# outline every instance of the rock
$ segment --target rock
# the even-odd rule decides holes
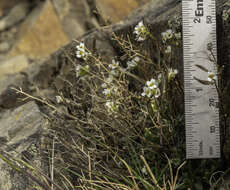
[[[0,139],[5,143],[1,143],[0,147],[3,147],[7,145],[8,149],[10,149],[10,147],[15,148],[10,151],[14,151],[21,152],[27,148],[31,143],[34,139],[38,133],[40,133],[45,122],[45,120],[41,114],[39,110],[37,105],[32,101],[29,102],[19,107],[12,111],[9,110],[4,113],[1,114],[0,121],[1,124],[0,129]]]
[[[13,41],[15,37],[17,32],[17,28],[15,27],[13,27],[5,31],[3,31],[1,32],[0,39],[2,42],[6,42]]]
[[[24,92],[34,96],[42,96],[43,98],[43,94],[50,94],[51,97],[54,97],[52,90],[53,92],[53,90],[49,88],[56,77],[59,73],[58,69],[60,68],[59,63],[58,63],[54,60],[50,61],[48,65],[47,64],[46,59],[41,59],[43,60],[30,61],[29,65],[20,72],[15,74],[5,75],[5,77],[0,77],[0,113],[2,108],[2,110],[4,110],[11,109],[19,106],[25,104],[26,101],[22,101],[23,98],[25,98],[24,96],[15,92],[16,91],[12,89],[12,87],[17,88],[22,88]]]
[[[59,17],[60,17],[61,21],[69,12],[70,8],[70,1],[68,0],[53,0],[52,2],[57,12]]]
[[[40,112],[35,102],[31,101],[22,106],[21,106],[16,109],[12,111],[9,110],[1,114],[0,121],[1,125],[0,126],[0,141],[1,143],[0,148],[15,157],[19,157],[21,152],[22,153],[26,151],[33,145],[39,142],[40,140],[42,129],[46,121]],[[8,190],[17,189],[25,189],[28,184],[28,179],[22,178],[17,172],[12,169],[4,162],[0,159],[0,189]]]
[[[17,3],[21,1],[19,0],[9,0],[11,1],[7,0],[1,0],[0,3],[0,17],[4,15],[8,9],[10,9]]]
[[[25,83],[26,84],[27,80],[25,76],[19,73],[9,77],[6,77],[0,80],[0,110],[2,109],[6,110],[4,109],[14,108],[15,106],[23,104],[24,103],[19,100],[19,98],[23,97],[20,95],[15,93],[15,91],[10,88],[15,87],[21,87],[26,91],[24,87]]]
[[[26,1],[22,1],[13,7],[7,15],[0,20],[0,31],[2,31],[11,27],[19,22],[24,19],[29,11],[29,3]]]
[[[14,44],[17,31],[17,27],[15,26],[7,30],[0,32],[0,53],[4,53],[5,56],[9,51],[13,44]]]
[[[88,9],[87,4],[85,0],[77,0],[79,1],[73,0],[53,0],[52,2],[60,19],[63,26],[63,28],[65,32],[68,36],[70,40],[74,39],[82,35],[86,32],[87,28],[86,27],[86,23],[90,21],[90,15]]]
[[[152,0],[138,0],[138,2],[141,6],[142,5],[146,3],[148,3]]]
[[[12,87],[17,88],[22,88],[24,92],[37,96],[41,95],[40,93],[44,88],[48,88],[49,87],[54,77],[56,76],[55,73],[59,73],[57,71],[57,62],[55,62],[55,61],[48,65],[47,66],[46,61],[44,65],[44,60],[40,60],[38,61],[34,61],[29,64],[28,67],[24,68],[21,72],[8,75],[3,76],[5,77],[0,77],[0,112],[2,108],[4,110],[15,108],[25,103],[26,101],[21,100],[24,96],[15,92],[16,91],[12,89]],[[48,89],[45,91],[50,91]]]
[[[0,43],[0,53],[5,52],[7,52],[10,48],[10,47],[9,43],[5,42],[1,42],[3,43]]]
[[[8,60],[1,62],[0,63],[0,79],[6,76],[7,75],[14,74],[24,70],[28,67],[29,63],[29,62],[26,56],[24,55],[20,55],[15,57],[14,57]],[[1,48],[1,43],[0,45],[0,50]]]
[[[125,0],[127,1],[121,0],[96,0],[96,5],[99,12],[104,19],[107,20],[111,21],[113,23],[120,21],[129,15],[131,12],[132,11],[138,7],[139,7],[139,5],[150,1],[148,0],[143,1],[133,0]]]
[[[31,58],[41,58],[46,57],[68,42],[68,38],[63,30],[62,26],[58,17],[57,16],[52,4],[51,4],[50,0],[48,0],[42,3],[31,12],[22,25],[19,30],[18,40],[12,49],[8,56],[13,56],[21,54],[25,54],[27,56]]]

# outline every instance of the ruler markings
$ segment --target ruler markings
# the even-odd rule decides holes
[[[205,80],[204,75],[208,76],[195,65],[199,63],[204,66],[214,73],[218,72],[213,63],[211,63],[207,57],[207,44],[211,42],[213,54],[216,60],[217,58],[216,29],[216,4],[215,0],[182,0],[182,12],[183,34],[183,46],[184,68],[184,77],[185,111],[186,133],[186,156],[188,159],[203,158],[216,158],[220,157],[220,140],[219,119],[218,98],[218,94],[214,85],[203,85],[194,79],[194,76],[203,80]],[[217,108],[213,106],[213,102],[217,104]]]

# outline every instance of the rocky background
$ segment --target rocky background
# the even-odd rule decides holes
[[[180,1],[171,0],[69,0],[2,0],[0,2],[0,153],[6,152],[14,156],[22,155],[41,169],[46,170],[46,167],[42,161],[43,152],[41,150],[47,149],[46,144],[46,137],[49,133],[48,128],[49,124],[47,114],[51,112],[47,107],[42,104],[42,100],[51,99],[55,103],[55,94],[65,88],[66,82],[62,79],[69,75],[71,68],[70,59],[74,57],[76,43],[73,39],[84,40],[89,48],[104,55],[104,59],[108,61],[111,57],[119,55],[117,48],[111,40],[112,32],[119,34],[124,34],[129,31],[142,19],[154,30],[160,32],[164,31],[168,18],[181,15],[181,6]],[[229,24],[223,22],[222,17],[223,9],[229,9],[230,3],[228,0],[217,0],[218,14],[218,53],[221,61],[228,69],[229,57],[230,53],[229,42],[230,35],[229,30]],[[30,189],[30,182],[29,177],[26,178],[13,170],[0,160],[0,189],[5,190],[21,190]],[[21,94],[16,92],[11,87],[22,88],[24,93],[45,98],[38,101],[34,99],[27,99]],[[228,102],[230,96],[226,96],[224,101]],[[229,146],[226,147],[226,156],[229,151]],[[228,76],[229,70],[227,69],[224,74]],[[230,82],[226,81],[224,85],[228,86]],[[229,88],[227,88],[225,93],[229,94]],[[182,59],[181,48],[179,55]]]
[[[0,76],[3,77],[5,75],[15,72],[15,73],[20,71],[27,67],[33,60],[45,58],[62,46],[82,35],[92,29],[120,21],[123,19],[133,10],[148,2],[150,0],[130,0],[126,1],[110,0],[45,0],[13,0],[9,1],[5,0],[1,0],[0,5],[0,51],[1,71]],[[11,65],[15,69],[6,69],[7,65]],[[20,62],[20,64],[15,64],[15,62]]]

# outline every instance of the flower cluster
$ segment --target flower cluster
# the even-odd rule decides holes
[[[145,165],[141,170],[141,171],[144,175],[148,175],[148,173]]]
[[[181,39],[181,35],[182,37],[181,32],[176,32],[178,33],[174,33],[174,35],[177,40]]]
[[[87,57],[91,54],[86,50],[85,45],[82,41],[80,44],[76,46],[77,52],[76,50],[76,54],[77,58],[81,58],[85,60],[87,59]]]
[[[59,105],[62,101],[63,103],[63,98],[60,96],[55,96],[56,100],[56,101]]]
[[[160,95],[160,90],[158,86],[159,86],[159,82],[157,80],[153,79],[149,80],[151,81],[147,81],[145,87],[143,88],[144,92],[140,95],[145,96],[147,96],[149,98],[154,98],[152,97],[158,98]]]
[[[141,21],[135,26],[134,31],[133,33],[136,34],[136,40],[139,41],[143,41],[147,38],[148,34],[148,31],[146,27],[144,26],[143,21]]]
[[[165,45],[166,43],[165,52],[166,54],[170,54],[172,50],[171,44],[179,45],[179,43],[181,39],[181,31],[180,33],[181,27],[181,18],[179,17],[174,17],[173,19],[168,21],[168,25],[170,29],[168,29],[165,31],[161,33],[162,41]]]
[[[110,112],[115,112],[117,111],[119,107],[117,103],[115,101],[111,100],[112,98],[113,97],[117,95],[118,93],[118,87],[113,84],[113,77],[111,74],[106,80],[105,78],[105,83],[104,83],[101,85],[103,89],[102,93],[106,96],[107,100],[105,106],[106,104],[106,106]]]
[[[175,69],[170,68],[168,71],[168,81],[170,81],[174,79],[178,73],[178,71],[179,70]]]
[[[181,29],[182,21],[182,17],[180,16],[175,16],[169,20],[168,21],[168,25],[173,31],[177,31]]]
[[[177,41],[181,39],[181,32],[175,32],[171,29],[170,29],[166,30],[167,31],[161,33],[162,39],[162,40],[164,44],[171,40],[175,40],[176,41],[176,45],[178,45],[178,42]],[[168,45],[165,50],[166,55],[167,54],[171,53],[171,45]]]
[[[136,56],[133,58],[133,59],[127,62],[127,68],[125,69],[130,70],[131,70],[135,68],[136,66],[137,68],[137,66],[140,61],[140,57]]]
[[[113,58],[112,63],[113,64],[109,64],[109,68],[111,69],[111,74],[116,77],[118,77],[120,73],[119,66],[119,62],[114,60]]]
[[[112,101],[108,100],[105,105],[106,105],[106,106],[109,110],[110,111],[114,112],[118,111],[119,108],[118,104]]]
[[[162,40],[164,43],[168,40],[172,39],[173,37],[173,31],[170,29],[166,30],[166,31],[161,33],[162,39]]]
[[[169,45],[168,45],[165,50],[166,55],[167,54],[170,54],[172,50],[171,46]]]
[[[82,65],[77,65],[75,69],[76,75],[76,77],[82,77],[88,74],[89,72],[89,65],[81,66]]]
[[[104,89],[102,93],[108,98],[112,96],[112,95],[116,95],[118,92],[118,87],[112,84],[113,79],[112,76],[108,76],[110,77],[106,79],[106,83],[103,83],[102,86]]]

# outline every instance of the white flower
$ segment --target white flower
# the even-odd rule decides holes
[[[179,70],[170,68],[168,71],[168,79],[169,81],[175,78],[175,77],[178,73],[178,71]]]
[[[119,106],[115,103],[112,101],[107,101],[106,104],[105,104],[109,111],[110,111],[114,112],[118,110]]]
[[[216,77],[215,73],[211,72],[208,72],[208,79],[207,80],[211,82],[215,81],[216,79],[217,81],[217,75]]]
[[[119,70],[111,70],[111,74],[116,77],[118,77],[120,73]]]
[[[102,93],[108,97],[112,97],[110,96],[115,95],[118,93],[119,89],[117,86],[112,86],[114,87],[108,87],[104,89]]]
[[[135,26],[134,31],[133,33],[136,34],[136,40],[139,41],[144,41],[146,39],[147,35],[148,31],[147,33],[147,28],[144,26],[143,21],[141,21]]]
[[[145,87],[143,88],[144,92],[140,95],[144,96],[148,96],[146,97],[151,98],[153,97],[158,98],[159,97],[161,93],[160,94],[160,89],[158,88],[151,89],[147,87]]]
[[[85,47],[85,44],[81,42],[80,44],[76,46],[76,50],[77,48],[76,54],[77,58],[81,58],[85,60],[86,60],[88,56],[90,53],[88,52],[87,51]]]
[[[110,109],[114,106],[114,102],[108,101],[107,101],[105,105]]]
[[[157,78],[158,78],[159,83],[160,82],[162,78],[162,74],[160,73]]]
[[[176,33],[174,34],[176,39],[178,40],[181,39],[181,32]]]
[[[85,50],[85,45],[82,41],[80,44],[76,46],[77,50],[81,50],[79,49],[84,50]]]
[[[166,50],[165,48],[165,53],[170,54],[171,52],[171,46],[169,46],[171,45],[167,46]]]
[[[154,97],[157,98],[161,95],[160,90],[159,88],[156,88],[154,92]]]
[[[135,62],[129,61],[127,63],[127,70],[129,70],[136,67],[137,65]]]
[[[83,67],[81,65],[77,65],[75,69],[76,73],[77,72]]]
[[[107,86],[106,82],[105,84],[104,82],[101,86],[102,88],[106,88]]]
[[[78,65],[77,65],[75,69],[76,75],[76,77],[81,77],[86,75],[87,73],[88,75],[89,69],[89,65],[84,66]]]
[[[120,73],[119,70],[119,62],[114,60],[113,58],[112,63],[113,64],[109,64],[109,68],[113,69],[111,71],[111,75],[116,76],[114,77],[118,77]]]
[[[141,59],[137,56],[135,57],[130,61],[127,62],[127,70],[130,70],[134,68],[138,65],[138,63],[140,60]]]
[[[153,89],[158,87],[158,83],[155,79],[151,79],[151,80],[146,82],[146,84],[149,89]]]
[[[167,36],[166,32],[162,32],[161,34],[162,38],[162,42],[163,40],[164,44],[167,40]]]
[[[115,69],[119,67],[119,62],[114,60],[113,58],[112,63],[113,64],[109,64],[109,66],[111,69]]]
[[[59,103],[63,102],[63,100],[61,96],[56,96],[55,99],[56,97],[56,101],[59,105]]]
[[[145,166],[141,169],[141,172],[145,175],[147,175],[147,173],[148,175],[147,170]]]
[[[161,33],[162,39],[162,40],[164,43],[168,40],[170,40],[173,36],[173,31],[170,29],[166,30],[166,31]]]
[[[111,96],[112,92],[111,89],[104,89],[102,93],[106,95],[107,96]]]
[[[111,75],[109,75],[109,77],[105,79],[105,84],[104,82],[101,86],[103,87],[101,88],[107,88],[109,84],[110,85],[113,81],[113,76]]]
[[[138,63],[140,61],[140,57],[136,56],[133,58],[133,61]]]
[[[113,81],[113,77],[114,76],[110,75],[109,76],[106,80],[107,83],[112,83]]]
[[[149,88],[145,87],[143,88],[144,92],[140,95],[145,96],[146,96],[150,98],[152,96],[151,91]]]
[[[167,39],[171,39],[173,36],[173,31],[170,29],[169,29],[166,31],[166,35]]]
[[[151,80],[146,82],[146,85],[143,89],[143,93],[140,95],[145,96],[149,97],[147,98],[151,98],[153,97],[158,98],[160,95],[160,89],[158,87],[158,83],[155,79],[151,79]]]

